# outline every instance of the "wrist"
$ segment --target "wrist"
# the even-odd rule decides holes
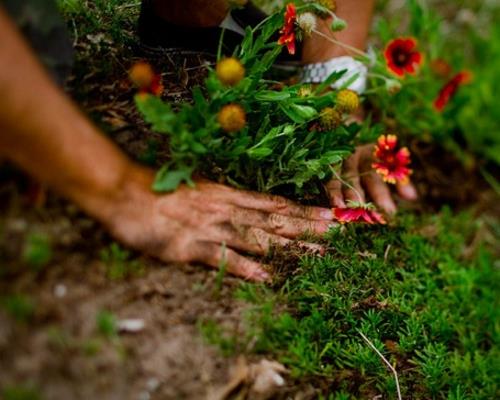
[[[143,211],[155,196],[151,189],[154,178],[154,173],[150,170],[140,166],[131,162],[127,162],[116,176],[109,180],[102,179],[95,185],[79,188],[76,193],[70,195],[83,209],[113,231],[120,224],[125,214],[132,214]]]

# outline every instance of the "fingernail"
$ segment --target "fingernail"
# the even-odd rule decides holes
[[[418,194],[414,186],[410,184],[408,184],[406,185],[401,187],[400,189],[400,193],[405,199],[410,200],[415,200],[418,198]]]
[[[327,209],[322,209],[324,210],[320,211],[320,218],[327,220],[329,220],[333,219],[333,214],[331,210]]]
[[[261,270],[262,271],[257,272],[256,277],[261,281],[266,281],[270,280],[270,274],[265,271]]]
[[[397,211],[397,210],[396,206],[392,203],[385,203],[383,206],[383,207],[388,214],[392,215],[396,213]]]

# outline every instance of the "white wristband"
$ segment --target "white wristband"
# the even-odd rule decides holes
[[[329,61],[303,65],[301,80],[304,83],[320,83],[327,79],[333,72],[347,70],[342,77],[331,85],[332,87],[337,89],[341,87],[356,74],[358,76],[347,88],[361,94],[366,90],[368,69],[365,64],[349,56],[343,56],[330,59]]]

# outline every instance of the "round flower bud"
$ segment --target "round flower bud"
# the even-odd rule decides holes
[[[221,127],[225,132],[232,133],[240,131],[246,124],[246,116],[245,112],[241,106],[237,104],[229,104],[222,107],[217,116],[217,119]]]
[[[306,12],[307,13],[300,14],[297,19],[297,23],[301,30],[303,31],[306,36],[310,36],[315,29],[317,24],[316,20],[316,16],[312,13]]]
[[[401,83],[397,80],[393,79],[387,79],[385,82],[385,86],[387,91],[391,94],[395,94],[399,92],[400,91],[402,87]]]
[[[357,93],[353,91],[348,89],[343,89],[345,90],[340,90],[337,94],[336,103],[336,107],[340,112],[347,113],[351,113],[357,110],[360,104],[359,97]]]
[[[300,87],[297,93],[298,96],[301,97],[307,97],[312,95],[312,90],[311,85],[304,85]]]
[[[155,74],[150,64],[141,61],[134,64],[129,71],[129,77],[133,84],[140,88],[146,88],[150,87],[153,82]]]
[[[344,30],[346,27],[347,29],[347,22],[341,18],[335,17],[330,27],[330,29],[334,32],[336,32]]]
[[[229,86],[233,86],[240,82],[244,77],[245,73],[245,69],[239,60],[233,57],[223,59],[217,63],[216,69],[216,73],[219,80],[224,84]]]
[[[321,111],[320,116],[320,124],[323,129],[328,130],[332,130],[336,128],[341,124],[342,120],[342,115],[335,108],[331,107],[326,107]]]

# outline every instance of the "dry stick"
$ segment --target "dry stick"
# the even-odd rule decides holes
[[[373,344],[362,332],[358,330],[358,332],[360,335],[367,343],[377,354],[383,361],[386,364],[393,374],[395,379],[397,391],[398,399],[402,400],[402,398],[400,388],[397,371],[395,369],[390,363],[380,352]]]

